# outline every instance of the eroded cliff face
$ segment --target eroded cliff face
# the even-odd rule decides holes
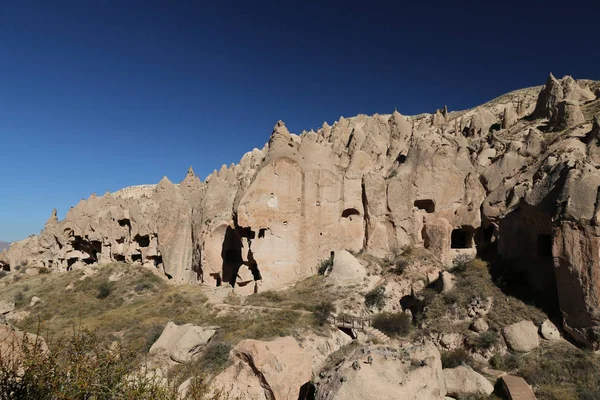
[[[294,136],[278,121],[267,144],[244,155],[238,165],[224,166],[201,182],[191,170],[177,186],[165,178],[156,185],[134,187],[81,201],[59,222],[54,212],[41,234],[14,244],[0,256],[1,267],[8,270],[22,263],[64,272],[91,264],[118,261],[143,264],[175,283],[203,283],[213,285],[235,285],[242,292],[280,288],[315,273],[318,263],[338,250],[364,251],[380,258],[408,244],[430,248],[447,266],[456,255],[492,251],[523,272],[535,292],[557,297],[568,330],[583,343],[595,343],[599,336],[600,301],[598,212],[600,208],[600,100],[595,99],[600,83],[549,76],[546,86],[517,90],[469,111],[449,112],[444,108],[434,113],[408,117],[398,114],[342,118],[331,126]]]

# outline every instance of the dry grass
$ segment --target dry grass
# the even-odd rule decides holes
[[[289,289],[277,291],[268,291],[251,295],[247,297],[244,304],[248,305],[265,306],[285,309],[314,311],[316,307],[323,302],[333,302],[341,298],[346,294],[344,290],[334,289],[333,286],[327,284],[325,278],[321,276],[313,276],[297,283]]]
[[[18,298],[16,309],[30,311],[29,318],[14,324],[25,331],[35,331],[40,322],[42,336],[49,338],[70,334],[74,328],[83,327],[95,332],[105,340],[118,340],[124,343],[137,343],[143,348],[148,349],[169,320],[177,324],[190,323],[198,325],[217,325],[221,327],[220,340],[234,345],[240,340],[248,338],[267,340],[278,336],[291,335],[299,328],[311,323],[310,316],[302,315],[292,309],[310,307],[313,302],[297,306],[311,296],[318,298],[308,282],[301,283],[290,292],[294,294],[293,299],[285,302],[290,311],[235,310],[225,315],[217,315],[198,286],[186,285],[170,285],[145,268],[124,264],[112,264],[99,267],[96,274],[81,280],[82,272],[76,271],[23,278],[18,282],[6,287],[0,295],[0,300]],[[32,296],[39,296],[43,302],[33,307],[28,307]],[[115,272],[123,272],[119,281],[109,282],[108,278]],[[98,298],[100,288],[108,286],[109,292],[105,298]],[[70,290],[64,289],[71,283],[74,287]],[[323,288],[318,283],[316,288]]]
[[[505,294],[499,287],[495,285],[490,274],[487,263],[479,259],[475,259],[465,264],[462,268],[455,268],[453,272],[456,278],[455,288],[450,292],[445,294],[439,294],[431,289],[427,289],[423,292],[426,309],[418,318],[419,321],[427,323],[427,330],[444,333],[451,332],[468,332],[468,324],[453,324],[448,322],[465,318],[467,309],[471,300],[478,299],[485,301],[490,296],[493,300],[491,310],[485,317],[491,329],[498,331],[505,326],[524,320],[529,319],[539,324],[548,316],[535,306],[527,304],[516,298]]]

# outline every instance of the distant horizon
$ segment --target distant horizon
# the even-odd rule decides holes
[[[569,18],[564,18],[564,7],[522,1],[498,5],[476,2],[460,7],[444,1],[400,3],[383,1],[368,4],[356,1],[293,4],[270,2],[230,2],[225,4],[152,0],[81,2],[58,0],[50,4],[25,0],[0,6],[0,53],[4,59],[0,76],[0,138],[3,148],[3,192],[0,198],[0,240],[13,242],[40,232],[54,207],[60,219],[82,198],[141,184],[154,184],[164,176],[178,183],[191,165],[201,180],[224,164],[237,163],[246,151],[264,146],[276,121],[283,120],[291,132],[321,128],[324,121],[330,125],[341,116],[398,112],[408,116],[433,111],[447,105],[450,110],[467,110],[511,91],[544,84],[550,71],[558,78],[568,74],[577,79],[600,80],[600,53],[594,51],[597,37],[593,23],[581,23],[600,11],[600,4],[575,1],[569,2]]]

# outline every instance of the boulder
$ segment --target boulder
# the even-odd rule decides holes
[[[429,342],[425,345],[408,346],[400,350],[391,348],[370,347],[354,351],[335,367],[321,372],[315,382],[317,388],[316,399],[323,400],[343,399],[354,400],[390,400],[394,399],[413,400],[443,400],[446,393],[439,351]]]
[[[229,397],[241,400],[296,400],[301,386],[311,380],[311,356],[301,348],[293,337],[282,337],[268,342],[249,339],[239,342],[232,352],[234,359],[234,364],[215,377],[212,383],[215,390],[223,389]]]
[[[489,326],[485,319],[481,318],[475,318],[471,324],[470,329],[477,333],[482,333],[488,330]]]
[[[44,353],[48,352],[48,346],[42,337],[37,335],[21,331],[10,324],[0,323],[0,354],[4,359],[17,361],[24,355],[22,351],[26,350],[22,347],[24,343],[30,350],[36,347]]]
[[[514,351],[523,353],[532,351],[539,346],[539,342],[538,329],[532,321],[527,320],[507,326],[503,330],[503,334],[506,342],[509,348]]]
[[[158,340],[154,343],[150,349],[149,354],[151,358],[155,363],[162,364],[173,362],[178,363],[185,363],[199,356],[204,348],[209,342],[216,332],[219,327],[201,327],[191,324],[177,325],[172,322],[168,322]]]
[[[541,325],[539,330],[540,334],[544,339],[549,340],[560,340],[561,336],[559,331],[557,327],[549,320],[545,320]]]
[[[31,299],[29,306],[32,307],[41,302],[42,302],[41,298],[37,297],[38,296],[33,296]]]
[[[327,278],[327,281],[337,285],[345,285],[363,283],[366,276],[366,269],[350,252],[343,250],[335,253],[333,265],[331,273]]]
[[[15,302],[11,300],[10,301],[6,300],[0,300],[0,315],[7,314],[11,312],[15,309]]]
[[[459,366],[459,367],[448,369],[443,369],[443,374],[448,396],[482,395],[489,396],[494,390],[493,385],[484,377],[470,368],[465,366]]]

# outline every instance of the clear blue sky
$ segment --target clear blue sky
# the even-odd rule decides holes
[[[14,241],[39,232],[54,207],[61,217],[82,198],[136,184],[155,183],[165,175],[178,183],[191,165],[202,178],[222,165],[237,162],[244,152],[264,145],[276,121],[282,118],[293,132],[320,127],[324,121],[332,123],[341,116],[392,112],[396,107],[403,114],[431,112],[445,104],[452,110],[469,108],[515,88],[543,84],[549,71],[584,78],[600,79],[600,61],[597,1],[485,2],[458,3],[449,1],[339,2],[237,2],[98,0],[56,1],[0,1],[0,240]]]

